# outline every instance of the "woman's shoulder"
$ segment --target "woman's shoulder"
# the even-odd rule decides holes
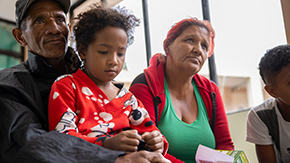
[[[213,89],[217,89],[218,87],[216,83],[209,79],[201,75],[197,74],[193,76],[193,78],[196,83],[197,86],[200,87],[204,87],[204,88],[212,90]]]
[[[133,85],[138,83],[148,85],[146,79],[144,72],[141,73],[135,77],[133,81],[132,82],[130,87],[133,86]]]

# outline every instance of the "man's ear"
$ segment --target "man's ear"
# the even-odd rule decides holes
[[[19,44],[24,47],[28,44],[27,43],[23,36],[22,30],[19,28],[14,28],[12,31],[12,33],[14,37]]]
[[[267,85],[263,88],[266,90],[268,94],[275,98],[277,97],[274,86],[270,85]]]

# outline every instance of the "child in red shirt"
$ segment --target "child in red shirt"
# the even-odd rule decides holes
[[[138,151],[138,145],[143,141],[146,143],[145,148],[154,151],[166,154],[168,143],[157,128],[150,119],[148,114],[142,103],[130,92],[125,88],[124,84],[113,82],[113,79],[119,74],[123,67],[127,46],[133,42],[133,31],[135,27],[139,25],[139,20],[133,15],[123,8],[109,9],[102,9],[100,6],[96,5],[89,10],[80,14],[75,18],[76,22],[73,28],[77,49],[84,66],[75,73],[62,76],[57,79],[52,86],[49,101],[49,129],[79,137],[95,144],[101,145],[106,148],[116,150],[123,151],[127,153]]]

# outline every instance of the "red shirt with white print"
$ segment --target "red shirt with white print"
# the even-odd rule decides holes
[[[114,85],[121,89],[117,96],[110,102],[106,95],[82,70],[78,70],[76,73],[69,75],[64,75],[59,78],[53,83],[49,99],[49,108],[48,112],[49,116],[49,130],[54,130],[71,135],[79,137],[89,142],[103,146],[102,145],[103,141],[107,136],[111,137],[119,133],[128,127],[137,130],[139,134],[143,134],[145,132],[151,132],[158,129],[151,120],[146,110],[143,105],[132,93],[127,90],[123,84],[116,84]],[[164,146],[164,150],[163,154],[167,153],[168,144],[165,138],[163,136]]]

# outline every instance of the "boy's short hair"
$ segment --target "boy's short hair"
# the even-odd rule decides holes
[[[267,51],[261,59],[259,65],[259,71],[260,75],[262,78],[263,82],[267,85],[271,84],[275,84],[275,81],[270,79],[275,79],[276,75],[281,71],[281,69],[288,65],[290,62],[290,45],[286,44],[288,45],[283,45],[277,46]]]

